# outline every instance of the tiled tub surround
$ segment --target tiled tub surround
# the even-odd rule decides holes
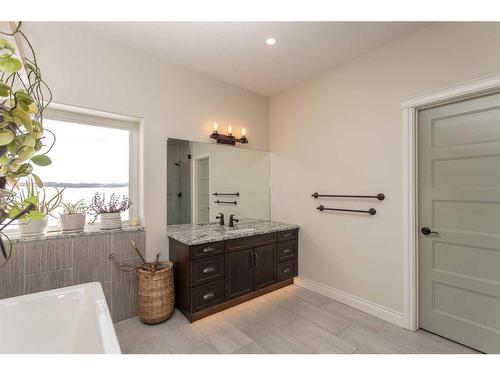
[[[121,230],[103,231],[87,231],[82,234],[70,234],[54,233],[38,238],[14,238],[11,260],[0,271],[0,299],[95,281],[101,282],[113,320],[117,321],[137,315],[137,278],[135,274],[121,271],[115,262],[132,264],[137,262],[137,257],[128,241],[133,240],[141,250],[145,252],[145,231],[140,227],[125,227]],[[109,257],[114,253],[114,260]]]
[[[227,226],[221,228],[218,223],[202,224],[189,224],[173,225],[167,226],[167,235],[172,238],[186,245],[194,245],[227,240],[237,238],[290,230],[299,229],[298,225],[272,221],[248,219],[242,219],[233,230],[252,228],[256,230],[242,233],[240,232],[233,233],[231,228]]]

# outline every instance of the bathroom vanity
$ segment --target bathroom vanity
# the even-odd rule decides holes
[[[270,157],[269,152],[225,145],[168,138],[167,143],[167,234],[169,238],[169,256],[174,265],[176,306],[191,322],[293,283],[293,278],[298,272],[298,226],[270,221],[270,207],[269,174]]]
[[[193,224],[173,225],[168,226],[169,248],[170,259],[174,265],[175,291],[176,307],[192,322],[243,302],[293,283],[293,279],[298,273],[298,225],[261,220],[259,221],[245,221],[236,228],[222,228],[217,224],[197,225]]]

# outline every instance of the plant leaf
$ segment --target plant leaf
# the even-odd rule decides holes
[[[43,186],[43,183],[39,176],[33,173],[31,175],[33,178],[37,187],[40,188],[44,187]]]
[[[0,71],[2,71],[8,73],[14,73],[19,71],[22,67],[21,61],[14,57],[3,55],[5,56],[0,56]]]
[[[13,53],[15,53],[15,48],[5,39],[0,39],[0,50],[3,49],[7,49]]]
[[[33,169],[33,167],[31,164],[27,163],[23,163],[16,172],[20,177],[24,177],[29,175]]]
[[[10,86],[7,85],[0,81],[0,96],[4,97],[8,97],[10,93],[11,89]]]
[[[30,219],[35,220],[42,220],[44,218],[44,214],[42,212],[38,211],[31,211],[28,215]]]
[[[9,219],[10,217],[11,219],[16,217],[21,211],[16,207],[12,207],[9,212],[8,215]]]
[[[31,196],[25,199],[23,202],[26,206],[29,204],[37,205],[38,203],[38,196],[34,195],[36,196]]]
[[[24,125],[27,131],[31,133],[32,131],[32,122],[31,118],[28,113],[24,112],[21,108],[16,108],[16,109],[12,111],[12,115],[16,124],[19,126],[20,125]]]
[[[31,158],[31,161],[37,165],[42,166],[47,166],[51,164],[52,162],[50,158],[46,155],[36,155]]]

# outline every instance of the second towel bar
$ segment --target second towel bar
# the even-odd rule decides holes
[[[381,201],[385,199],[385,195],[382,193],[380,193],[374,196],[368,195],[336,195],[320,194],[316,192],[311,195],[311,196],[315,198],[322,197],[330,197],[349,198],[375,198]]]
[[[237,205],[237,201],[225,201],[215,200],[214,203],[221,204],[232,204]]]
[[[374,215],[376,214],[376,210],[373,208],[368,209],[370,210],[355,210],[349,209],[331,208],[327,208],[322,205],[321,205],[316,208],[320,211],[337,211],[350,212],[363,213],[367,213],[373,216]]]

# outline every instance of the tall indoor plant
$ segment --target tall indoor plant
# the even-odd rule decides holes
[[[4,232],[5,227],[15,219],[24,215],[34,208],[34,198],[27,202],[22,211],[17,213],[18,217],[8,212],[8,198],[15,196],[18,179],[31,175],[38,188],[43,186],[41,179],[33,173],[33,163],[44,167],[52,162],[46,154],[51,149],[52,145],[47,145],[48,151],[41,150],[47,140],[43,125],[43,112],[49,104],[52,98],[51,91],[43,79],[33,47],[21,28],[20,21],[10,31],[0,30],[0,37],[0,251],[0,267],[10,258],[11,244]],[[16,38],[19,46],[22,42],[26,47],[26,56],[21,60],[21,55],[12,42]],[[7,239],[7,244],[2,240]]]

